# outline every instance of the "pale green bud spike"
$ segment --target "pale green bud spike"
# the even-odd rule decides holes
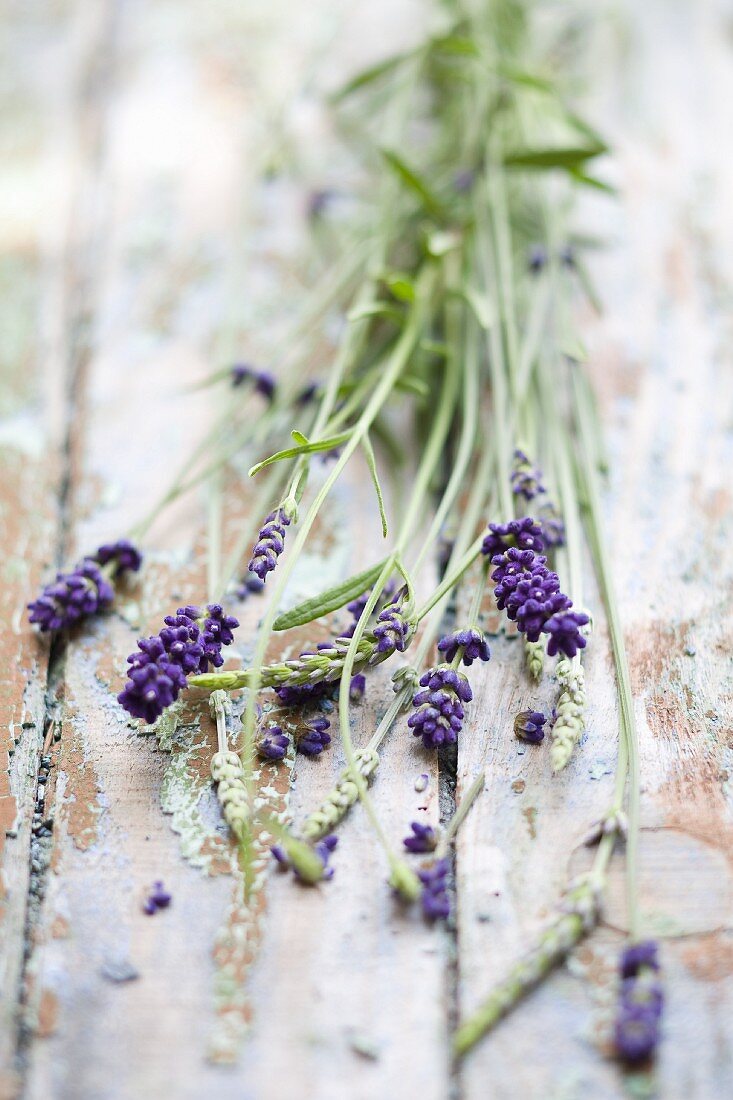
[[[545,647],[542,641],[531,642],[525,640],[525,656],[527,671],[532,678],[537,681],[541,680],[544,665],[545,655]]]
[[[392,867],[389,884],[398,895],[406,902],[413,903],[420,897],[422,887],[419,879],[409,866],[401,860],[394,859]]]
[[[327,796],[321,806],[307,818],[301,831],[305,840],[317,841],[332,831],[345,816],[358,799],[359,793],[351,773],[351,769],[346,768],[342,774],[337,784]],[[369,779],[377,769],[380,759],[377,751],[366,748],[357,753],[354,760],[355,765],[362,777]]]
[[[584,684],[584,671],[578,659],[577,663],[562,657],[558,662],[556,671],[561,690],[556,708],[556,718],[550,733],[552,743],[550,754],[553,771],[557,773],[566,767],[585,727],[584,716],[586,700]]]

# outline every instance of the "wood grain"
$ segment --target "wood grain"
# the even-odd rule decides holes
[[[518,641],[495,638],[491,665],[470,672],[476,695],[458,756],[458,796],[481,768],[487,787],[458,836],[456,927],[436,930],[396,910],[384,883],[385,863],[359,806],[342,828],[334,881],[310,892],[272,873],[248,914],[237,862],[208,777],[215,730],[194,698],[168,737],[141,736],[116,705],[126,654],[174,605],[206,598],[207,525],[222,523],[224,548],[255,523],[253,490],[232,472],[236,501],[218,521],[216,496],[193,492],[178,502],[150,530],[147,567],[106,616],[53,658],[27,627],[21,609],[41,576],[123,532],[153,505],[178,463],[231,396],[212,389],[186,398],[183,388],[236,355],[264,361],[311,272],[302,259],[307,193],[282,177],[262,187],[259,174],[291,148],[307,186],[333,185],[342,166],[318,103],[319,92],[418,32],[423,7],[411,1],[294,6],[287,2],[183,6],[170,0],[11,6],[6,55],[22,89],[1,102],[22,126],[1,168],[15,216],[0,238],[13,357],[0,423],[5,633],[0,712],[14,748],[2,773],[0,1094],[66,1098],[189,1097],[314,1098],[623,1097],[627,1085],[607,1055],[614,968],[625,922],[620,860],[614,865],[605,922],[572,961],[496,1030],[458,1070],[448,1064],[448,1028],[478,1003],[540,928],[569,874],[585,864],[580,838],[609,800],[618,722],[603,616],[588,649],[589,734],[566,772],[553,778],[544,748],[518,747],[510,730],[517,709],[554,704],[551,674],[536,688],[524,677]],[[592,263],[606,313],[582,320],[609,435],[608,530],[634,677],[643,777],[642,905],[649,932],[662,937],[668,1010],[655,1090],[662,1097],[727,1098],[733,1086],[730,1024],[733,975],[730,778],[733,718],[731,496],[733,409],[729,346],[733,227],[728,198],[732,85],[730,17],[722,1],[690,5],[651,0],[599,25],[594,66],[595,118],[615,141],[621,203],[588,203],[587,226],[612,242]],[[288,604],[370,563],[376,519],[371,484],[355,466],[332,494],[312,551],[293,577]],[[438,819],[438,765],[416,750],[402,720],[387,743],[372,793],[394,844],[412,818]],[[262,770],[262,792],[298,823],[332,785],[344,762],[335,746],[324,760]],[[30,847],[44,719],[54,719],[43,811],[54,821],[52,837]],[[384,669],[354,712],[354,741],[366,742],[391,695]],[[265,601],[242,604],[233,661],[247,659]],[[174,895],[172,907],[150,919],[140,911],[145,890],[160,877]],[[271,124],[289,100],[284,136]],[[443,808],[451,801],[444,767]]]

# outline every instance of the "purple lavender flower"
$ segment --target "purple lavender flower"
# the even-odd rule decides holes
[[[265,582],[254,573],[250,573],[243,578],[235,593],[239,600],[246,600],[251,594],[259,594],[265,589]]]
[[[30,622],[38,625],[42,632],[51,632],[70,628],[83,619],[92,616],[111,603],[114,597],[114,589],[97,562],[89,557],[76,565],[72,573],[58,573],[56,581],[46,586],[39,597],[28,605]]]
[[[406,647],[410,629],[410,625],[405,615],[405,603],[407,591],[404,586],[390,601],[379,614],[374,630],[374,634],[377,641],[377,652],[386,653],[392,650],[403,652]]]
[[[154,883],[153,889],[143,905],[143,910],[147,915],[152,915],[161,909],[167,908],[170,904],[172,900],[172,896],[169,892],[165,890],[163,882],[159,880]]]
[[[236,364],[231,367],[230,371],[232,382],[232,386],[236,388],[242,385],[245,381],[254,377],[255,373],[255,368],[248,364]]]
[[[521,549],[517,546],[510,546],[491,557],[495,569],[491,576],[495,583],[495,596],[499,610],[506,610],[509,619],[517,622],[518,629],[532,642],[538,641],[542,632],[550,634],[547,652],[551,656],[561,652],[570,658],[587,644],[579,630],[589,621],[585,612],[571,611],[572,601],[561,592],[558,575],[548,569],[545,557],[531,549]],[[494,529],[486,541],[504,537],[503,531]]]
[[[425,853],[433,851],[437,844],[437,839],[435,831],[432,826],[413,821],[409,824],[413,834],[403,838],[403,843],[405,848],[412,853]]]
[[[482,632],[476,629],[466,629],[443,637],[438,643],[437,649],[445,655],[445,660],[451,663],[456,656],[459,649],[463,649],[462,661],[464,665],[469,666],[476,660],[487,662],[490,658],[490,649]]]
[[[658,977],[657,944],[653,941],[646,941],[642,943],[629,945],[622,954],[619,968],[622,978],[619,1003],[615,1026],[615,1045],[619,1058],[630,1065],[636,1065],[648,1061],[654,1054],[659,1041],[659,1028],[663,1007],[663,991]]]
[[[559,652],[563,653],[569,658],[574,657],[578,649],[583,649],[586,645],[586,639],[580,632],[580,628],[589,622],[589,616],[583,612],[573,611],[567,611],[560,614],[554,614],[544,625],[542,629],[550,635],[547,647],[548,656],[552,656]]]
[[[257,750],[260,756],[267,760],[278,761],[283,759],[287,752],[290,744],[289,739],[279,726],[272,726],[267,731],[260,739],[257,744]]]
[[[151,724],[176,700],[181,690],[186,688],[188,675],[207,671],[210,665],[218,667],[223,663],[222,646],[230,644],[233,639],[232,631],[238,624],[237,620],[225,615],[220,605],[209,605],[203,612],[197,607],[189,605],[166,617],[159,635],[139,640],[137,651],[128,657],[128,679],[123,690],[118,696],[118,701],[129,714]]]
[[[256,574],[263,582],[268,573],[275,569],[279,557],[284,550],[285,540],[285,529],[292,521],[283,508],[277,508],[266,517],[248,566],[248,571]]]
[[[514,731],[517,738],[531,744],[540,744],[544,738],[544,726],[547,720],[543,713],[528,710],[518,713],[514,720]]]
[[[330,727],[330,721],[323,716],[312,720],[306,724],[305,731],[296,735],[296,750],[310,757],[318,756],[331,742],[331,737],[327,731]]]
[[[622,953],[619,968],[619,972],[622,979],[627,979],[636,977],[642,967],[658,970],[659,966],[657,957],[658,947],[656,941],[649,940],[627,945]]]
[[[360,701],[364,694],[366,686],[366,677],[362,674],[357,674],[351,677],[349,694],[351,701],[356,702]]]
[[[408,725],[413,731],[413,735],[421,737],[425,748],[435,748],[444,743],[455,743],[461,730],[464,716],[463,702],[469,702],[472,698],[471,688],[465,675],[447,665],[441,665],[427,671],[420,679],[421,690],[414,694],[413,705],[416,709],[408,720]]]
[[[541,527],[530,517],[523,517],[504,524],[489,523],[489,534],[485,537],[482,547],[482,553],[490,559],[512,547],[524,550],[532,550],[540,554],[544,548],[544,541]]]
[[[542,481],[542,471],[538,468],[533,466],[528,457],[521,449],[515,449],[511,477],[511,487],[515,496],[522,496],[527,502],[546,491]]]
[[[423,886],[421,901],[424,916],[429,920],[444,919],[450,915],[450,900],[448,892],[448,875],[449,869],[447,859],[439,859],[428,867],[417,872]]]
[[[332,695],[336,686],[335,682],[323,681],[308,683],[300,685],[283,685],[275,688],[275,693],[283,704],[288,707],[301,706],[319,701]]]
[[[139,550],[127,539],[121,539],[114,543],[102,545],[98,548],[94,558],[100,565],[105,566],[113,561],[115,565],[114,576],[118,577],[126,571],[137,572],[142,564],[142,556]]]

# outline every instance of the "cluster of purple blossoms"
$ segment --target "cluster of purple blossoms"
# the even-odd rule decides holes
[[[117,700],[129,714],[151,724],[177,699],[180,691],[186,688],[188,675],[207,672],[210,666],[219,667],[223,664],[222,647],[233,642],[233,630],[239,625],[236,619],[225,614],[221,605],[211,604],[203,612],[196,606],[181,607],[175,615],[167,616],[159,634],[139,641],[137,651],[128,657],[128,679]]]
[[[289,739],[279,726],[272,726],[267,731],[259,740],[257,744],[257,750],[259,755],[264,759],[272,761],[278,761],[284,759],[290,744]]]
[[[514,720],[514,733],[517,738],[531,744],[540,744],[544,738],[544,726],[547,720],[543,713],[528,710],[518,713]]]
[[[330,727],[330,721],[324,717],[318,717],[311,720],[306,724],[303,732],[296,735],[296,748],[298,752],[310,757],[318,756],[326,748],[331,744],[331,735],[327,732]]]
[[[324,681],[313,683],[308,683],[300,685],[283,685],[275,688],[275,693],[284,706],[292,707],[315,703],[332,695],[337,685],[334,681]],[[308,654],[301,654],[302,657]]]
[[[455,632],[440,639],[437,647],[440,652],[444,653],[446,661],[452,662],[458,653],[459,649],[463,651],[462,660],[464,665],[469,666],[476,660],[486,662],[490,660],[490,649],[482,632],[476,629],[467,629]]]
[[[405,602],[408,590],[403,586],[397,593],[385,606],[378,616],[373,632],[377,642],[377,652],[385,653],[395,650],[403,653],[406,648],[410,630],[410,624],[405,615]]]
[[[127,540],[120,540],[113,544],[106,544],[98,548],[95,554],[80,561],[71,572],[57,574],[56,580],[44,588],[40,596],[28,605],[30,622],[38,625],[41,632],[52,632],[70,628],[82,620],[94,615],[111,604],[114,598],[114,590],[110,578],[118,578],[125,572],[139,570],[142,560],[141,553]]]
[[[543,475],[541,470],[533,465],[524,451],[516,448],[513,458],[513,465],[511,475],[511,485],[514,496],[522,496],[525,500],[529,501],[546,492],[542,479]]]
[[[323,865],[321,880],[329,881],[333,876],[334,868],[329,865],[330,856],[338,845],[338,838],[333,834],[329,834],[315,844],[313,849],[320,859]],[[293,869],[296,878],[305,881],[294,864],[290,860],[282,845],[276,844],[271,847],[271,853],[277,862],[281,870]]]
[[[285,528],[290,525],[291,519],[282,508],[277,508],[267,516],[261,529],[248,566],[248,572],[256,574],[263,582],[268,573],[276,568],[277,562],[284,549],[285,541]]]
[[[403,845],[410,853],[427,853],[433,851],[437,844],[437,839],[435,830],[432,826],[413,821],[410,825],[412,835],[409,835],[403,839]]]
[[[572,610],[572,601],[561,592],[558,575],[547,568],[547,560],[540,552],[544,547],[541,531],[530,517],[504,525],[490,525],[490,533],[484,541],[484,553],[490,554],[492,563],[496,568],[491,575],[496,584],[495,593],[498,610],[506,610],[509,619],[516,622],[519,630],[532,642],[538,641],[541,633],[549,634],[547,652],[551,656],[561,652],[570,659],[587,644],[579,629],[590,621],[585,613]]]
[[[267,371],[258,370],[250,365],[246,364],[236,364],[231,369],[232,386],[236,388],[242,385],[245,381],[250,380],[254,383],[254,390],[271,402],[274,398],[276,390],[276,382],[273,376]]]
[[[620,964],[621,989],[619,1006],[615,1027],[615,1045],[619,1058],[630,1065],[637,1065],[647,1061],[653,1056],[659,1041],[659,1028],[663,1005],[663,993],[658,974],[657,945],[655,941],[645,941],[628,946],[622,954]]]
[[[153,889],[148,896],[142,907],[144,912],[149,915],[154,915],[157,911],[167,908],[172,900],[172,896],[169,892],[165,890],[163,882],[159,880],[154,883]]]
[[[430,920],[445,919],[450,915],[450,899],[448,891],[448,880],[449,868],[447,859],[438,859],[428,867],[418,871],[418,876],[423,885],[421,897],[421,903],[424,916]]]
[[[472,701],[472,692],[466,676],[446,664],[428,670],[420,679],[421,690],[413,695],[413,705],[416,709],[408,720],[408,725],[413,731],[413,735],[421,737],[424,747],[428,749],[455,742],[462,728],[464,713],[462,703]]]

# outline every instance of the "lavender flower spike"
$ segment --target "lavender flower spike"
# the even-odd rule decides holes
[[[84,559],[70,573],[57,575],[56,581],[46,586],[38,598],[28,605],[30,622],[38,625],[41,632],[51,632],[70,628],[83,619],[93,616],[113,601],[114,589],[96,562],[91,559]]]
[[[512,520],[505,524],[489,523],[489,532],[483,541],[482,553],[492,560],[495,555],[502,554],[512,546],[521,550],[531,550],[537,553],[541,553],[545,546],[542,528],[532,517],[525,517],[517,520]]]
[[[264,581],[268,573],[276,568],[277,562],[284,549],[285,543],[285,528],[291,523],[291,517],[281,505],[267,516],[261,529],[248,566],[248,571],[256,574],[260,579]]]
[[[514,453],[511,477],[511,484],[513,495],[522,497],[528,502],[537,496],[546,492],[545,488],[542,482],[542,471],[538,468],[533,466],[530,460],[524,451],[517,449]]]
[[[429,867],[419,871],[418,876],[423,885],[421,901],[424,916],[429,920],[444,919],[450,915],[450,900],[448,892],[448,873],[449,869],[447,859],[438,859]]]
[[[437,844],[437,839],[435,830],[432,826],[413,821],[409,824],[412,834],[403,839],[403,845],[410,853],[425,853],[433,851]]]
[[[408,720],[408,725],[413,731],[413,735],[421,737],[425,748],[435,748],[444,743],[454,743],[462,727],[464,712],[462,703],[472,701],[472,692],[466,676],[447,665],[441,665],[426,672],[419,681],[423,689],[413,696],[413,705],[416,709]]]
[[[189,674],[207,672],[210,666],[220,667],[223,662],[222,646],[231,644],[238,620],[225,615],[220,605],[209,605],[204,611],[191,605],[178,609],[176,615],[166,617],[159,635],[139,640],[137,651],[128,657],[128,680],[117,699],[127,712],[151,725],[177,698],[186,687]]]
[[[328,880],[333,877],[334,869],[329,866],[330,857],[339,842],[335,835],[328,835],[313,846],[289,836],[284,838],[282,842],[272,846],[271,851],[281,870],[292,869],[297,879],[307,885],[314,885],[321,881]]]
[[[94,615],[114,601],[114,589],[110,580],[118,578],[126,571],[138,571],[143,558],[135,546],[127,540],[119,540],[115,543],[100,546],[94,555],[85,558],[68,573],[59,573],[54,582],[46,586],[39,597],[28,605],[30,622],[38,625],[41,632],[51,632],[69,628],[84,619]]]
[[[410,625],[407,615],[406,600],[407,590],[403,587],[379,614],[373,633],[377,641],[377,652],[384,653],[396,650],[401,652],[405,650],[410,632]]]
[[[634,1066],[648,1061],[654,1054],[659,1041],[659,1027],[663,1005],[663,992],[658,977],[657,945],[653,940],[627,946],[621,957],[620,965],[621,985],[619,1005],[615,1026],[615,1046],[619,1058],[629,1065]]]
[[[444,654],[446,661],[452,662],[461,648],[463,651],[462,660],[464,665],[469,666],[476,660],[487,662],[490,658],[490,649],[482,632],[476,629],[466,629],[443,637],[438,643],[437,649]]]

